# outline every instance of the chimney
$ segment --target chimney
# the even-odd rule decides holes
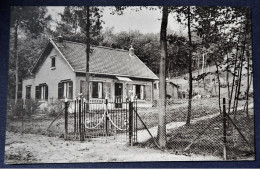
[[[132,44],[129,50],[129,54],[130,56],[134,56],[134,48],[132,46]]]
[[[61,43],[63,42],[63,38],[60,34],[58,37],[58,42]]]

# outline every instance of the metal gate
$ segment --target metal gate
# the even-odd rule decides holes
[[[77,140],[83,141],[86,138],[98,138],[102,137],[115,139],[119,139],[124,141],[128,141],[131,145],[137,141],[137,117],[135,112],[137,112],[137,100],[131,101],[128,98],[124,101],[117,99],[113,101],[109,101],[108,99],[98,100],[93,100],[89,102],[82,98],[78,98],[72,103],[65,102],[65,138],[72,137]],[[72,117],[73,121],[69,124],[73,124],[73,131],[68,132],[68,125],[66,122],[68,123],[68,109],[70,103],[70,107],[73,107]],[[120,103],[120,106],[117,105]]]

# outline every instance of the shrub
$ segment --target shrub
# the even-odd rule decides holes
[[[35,114],[39,111],[39,108],[41,104],[38,100],[28,99],[26,100],[25,101],[25,116],[26,114],[29,118],[30,117]]]
[[[10,99],[9,101],[8,99],[7,106],[7,118],[13,119],[14,118],[21,117],[22,113],[23,113],[24,115],[25,111],[23,107],[23,100],[17,100],[17,101],[16,105],[14,99]]]
[[[48,103],[48,106],[46,112],[47,110],[47,115],[51,117],[56,117],[60,112],[64,111],[64,102],[60,100],[56,99],[58,100],[54,100]]]

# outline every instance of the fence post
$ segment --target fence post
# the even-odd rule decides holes
[[[68,138],[68,101],[66,97],[65,99],[65,130],[64,137],[66,141]]]
[[[77,119],[76,121],[77,116],[76,113],[78,112],[76,111],[77,105],[77,100],[75,97],[74,110],[74,136],[76,139],[77,127]]]
[[[225,161],[227,158],[226,141],[227,143],[226,138],[226,132],[227,128],[226,123],[227,118],[226,113],[226,100],[227,99],[223,98],[223,157]]]
[[[78,116],[79,122],[79,135],[80,141],[84,141],[84,133],[82,131],[82,111],[81,113],[82,109],[82,104],[81,106],[82,102],[82,98],[80,98],[79,101],[79,118]]]
[[[108,99],[106,96],[105,101],[105,106],[106,104],[105,109],[105,117],[106,115],[105,120],[105,124],[106,136],[107,138],[108,130],[108,119],[109,121],[108,117],[109,119],[108,114]]]
[[[132,147],[133,145],[133,102],[132,98],[130,98],[129,107],[129,143]]]

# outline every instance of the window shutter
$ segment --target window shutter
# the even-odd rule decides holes
[[[31,99],[31,88],[32,87],[28,86],[26,88],[26,99]]]
[[[133,85],[133,96],[137,95],[136,94],[136,85]]]
[[[92,98],[92,82],[89,82],[89,98]]]
[[[98,85],[98,98],[101,99],[102,97],[103,88],[102,90],[103,87],[102,86],[102,82],[99,82]]]
[[[58,83],[58,99],[62,99],[63,97],[63,83],[59,82],[61,83]]]
[[[86,81],[80,80],[80,94],[81,92],[84,96],[85,92],[85,86],[86,86],[85,82]]]
[[[46,84],[45,89],[45,98],[43,99],[48,100],[48,86]]]
[[[73,98],[73,82],[71,81],[67,82],[69,83],[69,93],[68,98],[71,99]]]
[[[106,95],[110,100],[111,98],[111,83],[109,82],[104,82],[103,85],[103,99],[105,99]]]
[[[144,97],[144,86],[140,86],[140,99],[142,99],[143,101]]]
[[[41,87],[40,86],[36,86],[35,89],[35,97],[36,99],[40,99],[41,93]]]
[[[127,89],[126,93],[127,91],[126,95],[130,98],[130,95],[131,97],[133,93],[132,89],[133,91],[133,84],[127,84]],[[129,92],[132,91],[131,93]]]
[[[149,85],[145,85],[144,88],[144,99],[150,101],[151,99],[151,86]]]

